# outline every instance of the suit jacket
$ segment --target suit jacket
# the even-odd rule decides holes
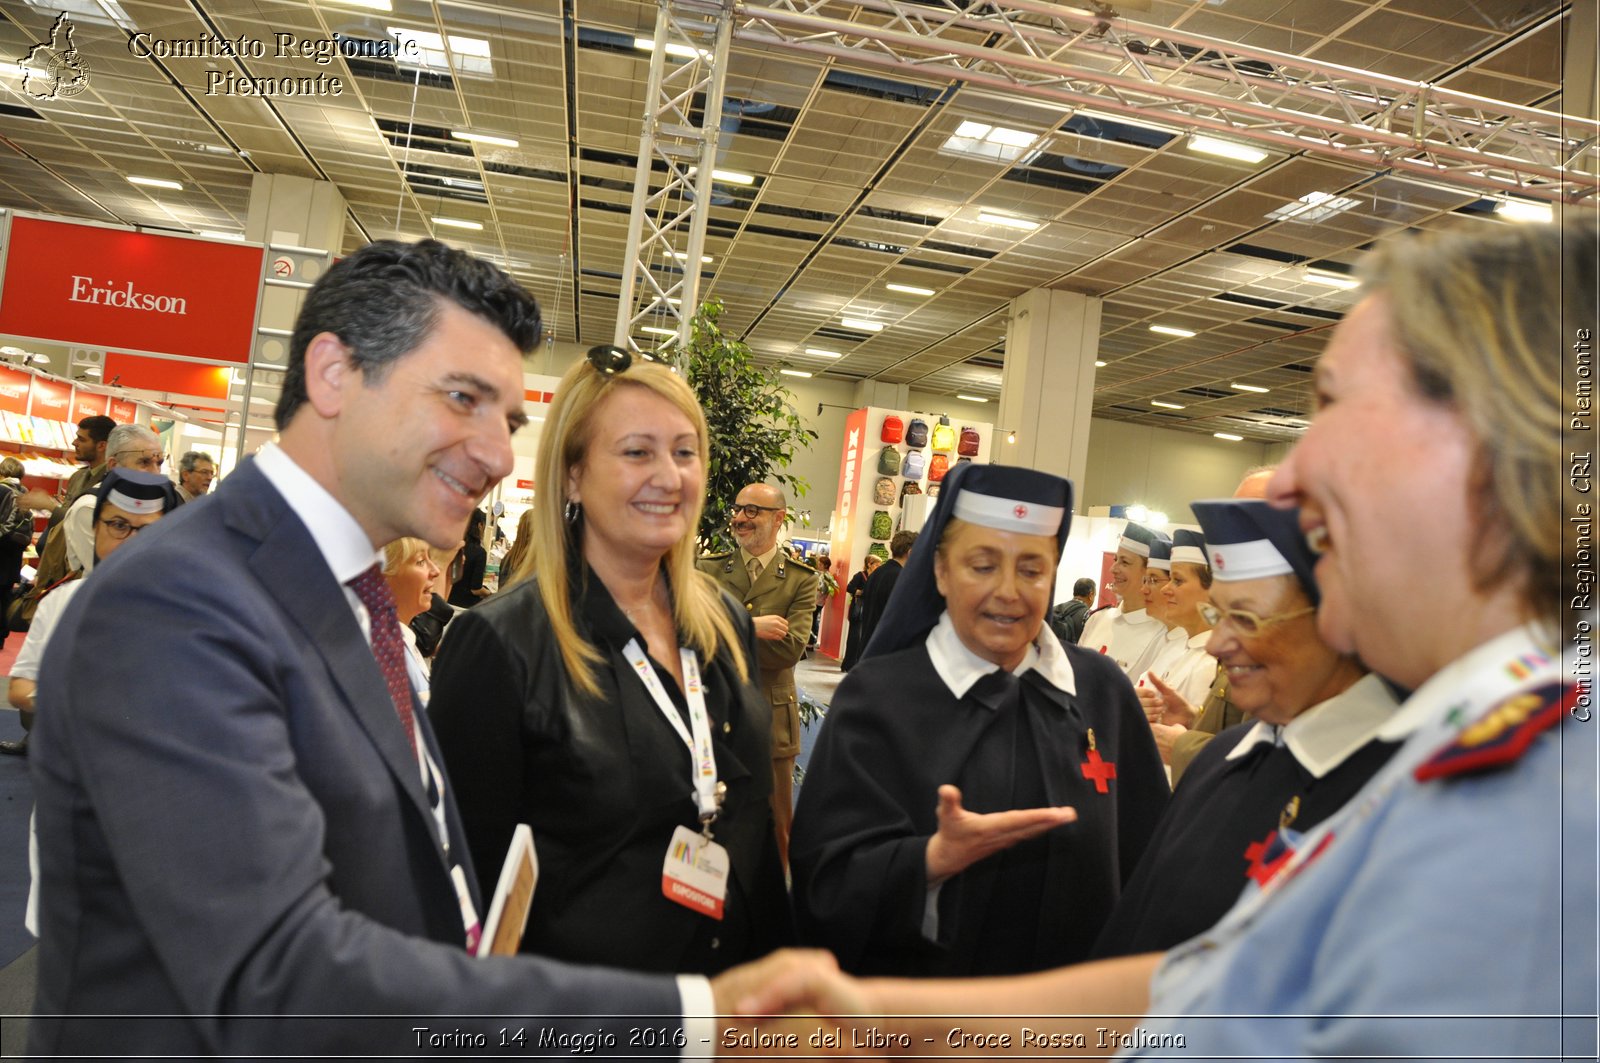
[[[380,671],[343,594],[305,526],[251,461],[221,483],[210,505],[182,507],[100,566],[66,613],[46,653],[40,678],[41,708],[32,754],[41,862],[41,936],[36,1016],[29,1029],[30,1054],[404,1053],[417,1051],[413,1025],[495,1033],[506,1021],[453,1016],[555,1013],[558,1030],[617,1032],[619,1052],[626,1050],[626,1018],[575,1018],[585,1013],[665,1015],[678,1026],[679,996],[671,979],[578,968],[528,957],[482,960],[468,955],[449,862],[471,868],[447,782],[443,839]],[[274,1017],[350,1014],[393,1017],[344,1021]],[[437,753],[427,721],[419,711],[416,736]],[[113,1021],[69,1017],[86,1014],[123,1016]]]
[[[774,759],[797,757],[801,735],[793,668],[804,655],[817,605],[819,576],[813,568],[790,557],[780,548],[752,586],[739,551],[700,558],[699,567],[719,581],[754,616],[774,614],[785,616],[789,623],[788,635],[782,640],[756,639],[760,691],[772,706],[772,755]]]

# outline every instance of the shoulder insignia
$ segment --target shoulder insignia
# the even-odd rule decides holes
[[[1462,728],[1453,741],[1440,749],[1414,770],[1418,782],[1500,768],[1520,758],[1538,735],[1556,725],[1575,703],[1577,689],[1575,685],[1549,683],[1506,698],[1475,721]]]

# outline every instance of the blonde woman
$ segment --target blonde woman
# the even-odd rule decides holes
[[[768,802],[771,712],[752,685],[753,633],[748,617],[694,566],[708,455],[707,427],[693,392],[675,372],[602,346],[564,376],[541,439],[535,468],[547,500],[533,511],[535,546],[530,577],[455,619],[435,664],[431,715],[451,774],[479,876],[490,887],[517,823],[531,824],[542,872],[522,948],[557,958],[650,970],[712,973],[761,954],[790,936],[787,901]]]

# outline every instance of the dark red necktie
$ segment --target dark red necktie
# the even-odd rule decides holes
[[[416,749],[415,725],[412,704],[412,692],[405,659],[406,649],[397,618],[396,604],[391,591],[378,565],[375,564],[347,583],[368,611],[370,619],[371,648],[386,682],[396,711],[404,727],[414,753]]]

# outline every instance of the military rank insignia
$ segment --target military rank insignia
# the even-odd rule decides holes
[[[1414,777],[1421,781],[1492,770],[1516,761],[1540,734],[1556,725],[1572,706],[1578,692],[1575,685],[1549,683],[1507,698],[1481,717],[1461,729],[1456,738],[1415,769]]]

